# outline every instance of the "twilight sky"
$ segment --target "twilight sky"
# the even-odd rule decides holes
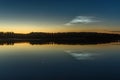
[[[120,31],[120,0],[0,0],[0,31],[5,31],[3,32],[9,31],[26,33],[31,32],[38,32],[36,31],[43,32],[54,32],[77,31],[103,31],[103,32],[107,31],[111,31],[115,32]]]

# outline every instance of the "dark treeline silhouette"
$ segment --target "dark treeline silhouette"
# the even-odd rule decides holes
[[[0,43],[1,45],[6,44],[11,45],[15,43],[22,42],[29,42],[29,43],[34,45],[35,44],[96,44],[103,43],[118,42],[120,41],[120,34],[112,34],[104,33],[88,32],[74,32],[58,33],[47,33],[37,32],[33,32],[26,34],[21,34],[10,32],[5,32],[7,33],[1,32],[0,33]]]

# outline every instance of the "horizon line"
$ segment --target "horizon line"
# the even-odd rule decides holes
[[[74,31],[70,31],[58,32],[44,32],[40,31],[42,32],[38,31],[33,31],[25,33],[20,32],[16,32],[8,31],[9,32],[5,31],[0,31],[0,33],[11,33],[20,34],[24,34],[37,33],[100,33],[113,34],[120,34],[120,32],[116,31],[118,32],[114,31],[103,32],[93,31],[76,31],[78,32]]]

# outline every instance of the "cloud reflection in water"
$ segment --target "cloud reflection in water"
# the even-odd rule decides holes
[[[83,51],[84,52],[78,51],[66,50],[65,52],[69,54],[73,57],[78,60],[86,60],[90,59],[90,60],[95,58],[95,57],[99,55],[93,52]]]

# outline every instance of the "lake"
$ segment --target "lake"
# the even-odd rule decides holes
[[[16,43],[18,44],[10,45],[0,45],[0,80],[113,80],[120,79],[120,43],[97,44],[81,45],[69,45],[60,44],[62,45],[54,44],[49,44],[35,45],[31,45],[28,43]]]

